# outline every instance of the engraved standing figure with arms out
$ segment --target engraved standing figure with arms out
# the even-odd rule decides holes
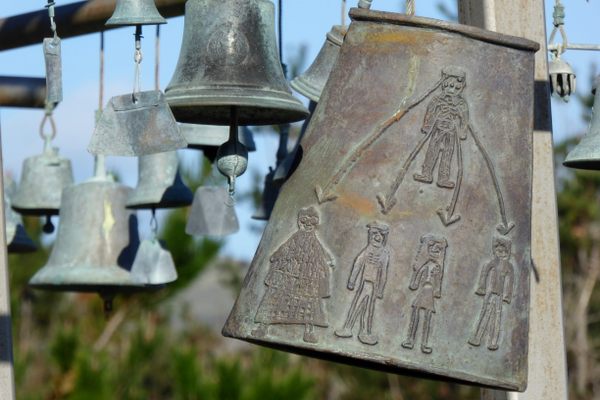
[[[313,207],[301,209],[298,214],[297,223],[299,229],[274,252],[270,258],[270,269],[264,282],[267,287],[255,317],[255,322],[259,324],[258,328],[252,331],[252,335],[258,337],[266,336],[268,324],[289,324],[304,325],[304,331],[303,340],[308,343],[317,343],[318,339],[314,332],[314,327],[329,327],[326,311],[321,300],[330,297],[330,269],[334,264],[333,258],[323,246],[318,237],[316,231],[320,219],[317,210]]]
[[[412,267],[413,271],[409,286],[410,289],[417,292],[416,296],[412,304],[411,317],[407,338],[401,345],[407,349],[413,349],[416,339],[417,330],[420,324],[420,315],[423,318],[422,329],[421,352],[428,354],[432,353],[432,348],[429,344],[429,339],[431,330],[432,314],[436,312],[435,307],[435,299],[441,298],[442,281],[444,270],[444,265],[447,246],[447,242],[444,237],[427,234],[421,237],[419,250]]]
[[[368,231],[368,244],[358,255],[354,261],[347,285],[348,290],[354,291],[358,281],[358,287],[349,309],[343,328],[336,330],[335,335],[342,338],[348,338],[353,336],[352,329],[358,319],[361,327],[357,339],[366,345],[374,345],[378,343],[378,337],[372,333],[376,299],[383,299],[384,289],[386,285],[390,255],[387,245],[389,227],[384,224],[374,222],[367,225]]]
[[[433,183],[433,171],[439,159],[437,186],[452,189],[456,183],[450,180],[452,162],[455,146],[459,146],[458,139],[465,140],[467,136],[469,121],[468,105],[462,95],[464,89],[466,85],[466,76],[463,71],[455,67],[448,67],[443,70],[444,77],[441,87],[442,93],[431,100],[427,107],[422,128],[422,133],[430,136],[428,148],[422,166],[421,173],[413,176],[416,181],[427,183]],[[463,168],[459,164],[458,168]]]
[[[514,282],[514,268],[512,264],[509,260],[511,256],[511,242],[509,238],[496,237],[493,242],[493,250],[494,258],[487,263],[482,269],[476,294],[481,296],[485,296],[484,303],[479,317],[474,335],[469,339],[469,343],[475,346],[480,346],[483,336],[487,334],[489,338],[488,345],[488,349],[493,351],[499,349],[499,339],[501,328],[503,303],[511,304]]]

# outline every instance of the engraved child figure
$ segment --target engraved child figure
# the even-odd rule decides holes
[[[423,315],[421,350],[423,353],[430,354],[432,350],[428,343],[431,327],[432,314],[436,312],[434,306],[435,298],[441,298],[441,290],[447,242],[444,237],[427,234],[421,237],[419,250],[412,266],[413,271],[409,286],[410,290],[417,291],[416,297],[412,304],[411,320],[406,340],[402,343],[402,347],[409,349],[413,349],[420,320],[420,315]]]
[[[390,255],[387,244],[389,229],[387,225],[374,222],[367,225],[368,231],[368,244],[356,257],[347,284],[348,290],[354,290],[358,281],[358,288],[350,306],[343,328],[335,331],[335,335],[342,338],[348,338],[353,336],[352,330],[357,320],[360,319],[360,330],[358,336],[359,341],[368,345],[374,345],[378,343],[378,337],[372,334],[372,329],[376,299],[382,299],[386,282]]]
[[[495,237],[492,243],[494,258],[485,265],[481,272],[478,288],[476,294],[485,297],[483,305],[474,335],[467,341],[474,346],[480,346],[483,335],[488,334],[488,349],[493,351],[499,348],[498,344],[500,332],[502,307],[502,302],[510,304],[512,297],[514,281],[514,268],[512,264],[509,260],[511,255],[511,242],[509,238]]]
[[[319,214],[314,207],[300,209],[297,221],[299,230],[295,233],[274,252],[270,259],[271,266],[264,283],[267,288],[255,317],[255,321],[260,326],[251,333],[259,338],[266,334],[268,325],[273,324],[298,324],[305,326],[303,341],[314,344],[318,341],[314,331],[314,326],[328,327],[327,316],[322,304],[322,299],[330,297],[330,269],[334,264],[333,258],[322,245],[316,233],[316,229],[319,223]]]
[[[420,174],[416,173],[413,176],[416,181],[427,183],[433,183],[433,171],[439,158],[437,186],[444,188],[454,188],[455,183],[450,180],[451,164],[455,147],[458,143],[458,138],[464,141],[467,137],[469,119],[467,103],[461,94],[466,86],[466,75],[462,70],[452,67],[442,69],[443,80],[441,86],[442,93],[431,100],[427,107],[422,128],[422,134],[430,135],[429,144]]]

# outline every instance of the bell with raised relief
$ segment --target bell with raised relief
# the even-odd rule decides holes
[[[302,74],[291,81],[292,88],[311,100],[318,103],[319,99],[339,54],[340,49],[346,33],[346,27],[334,25],[331,30],[326,36],[326,41],[315,59],[309,68]]]
[[[132,189],[105,177],[96,177],[85,182],[67,187],[63,192],[61,211],[61,220],[54,245],[48,261],[31,279],[29,284],[36,288],[60,291],[96,292],[109,297],[116,293],[139,290],[144,287],[144,283],[135,281],[131,274],[132,265],[139,246],[139,241],[136,215],[133,211],[126,209],[125,204]]]
[[[239,230],[239,222],[235,211],[233,198],[228,194],[227,189],[222,187],[202,186],[197,189],[188,219],[186,227],[186,233],[190,235],[199,236],[213,236],[220,237],[235,233]]]
[[[443,379],[513,391],[523,391],[527,385],[529,296],[531,269],[531,210],[534,77],[534,54],[540,47],[532,41],[448,22],[393,13],[351,9],[351,22],[336,62],[302,142],[298,167],[283,185],[239,295],[223,329],[223,335],[282,350],[397,373]]]
[[[139,157],[138,168],[138,183],[135,189],[129,196],[126,204],[127,208],[136,209],[153,209],[185,207],[191,204],[193,199],[193,193],[184,183],[179,172],[179,163],[176,151],[171,151],[143,156]]]
[[[38,248],[28,235],[24,228],[21,216],[11,208],[11,198],[14,194],[16,190],[16,184],[11,178],[6,176],[4,180],[4,205],[5,217],[6,239],[8,253],[26,253],[35,251]]]
[[[600,75],[593,81],[592,92],[594,96],[594,101],[592,110],[592,114],[589,125],[587,134],[581,140],[568,154],[562,165],[571,168],[590,170],[600,170],[600,92],[598,88],[600,85]]]
[[[122,26],[141,25],[164,24],[167,22],[160,14],[155,5],[155,0],[117,0],[114,12],[110,19],[106,22],[106,26]]]
[[[229,125],[231,121],[231,107],[237,108],[237,122],[241,125],[266,125],[303,120],[309,114],[300,101],[293,96],[283,73],[276,46],[273,3],[268,0],[190,0],[186,3],[184,35],[178,63],[174,75],[165,91],[168,102],[177,120],[181,122],[223,125]]]

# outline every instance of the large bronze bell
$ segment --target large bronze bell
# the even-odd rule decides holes
[[[139,25],[164,24],[167,22],[160,14],[155,5],[155,0],[117,0],[114,12],[110,19],[106,22],[106,26],[124,26]]]
[[[226,188],[218,187],[202,186],[197,189],[188,219],[186,227],[186,233],[190,235],[199,236],[215,236],[220,237],[235,233],[239,230],[239,222],[235,210],[233,200],[229,195]]]
[[[594,101],[592,110],[592,114],[587,133],[574,149],[569,152],[563,164],[567,167],[580,169],[593,170],[600,170],[600,92],[598,88],[600,85],[600,74],[594,81],[592,91],[594,95]]]
[[[338,57],[340,48],[343,42],[346,31],[346,27],[337,25],[334,25],[329,33],[327,33],[325,42],[311,66],[302,74],[291,81],[292,88],[313,101],[318,103],[320,96]]]
[[[9,177],[5,177],[4,184],[4,201],[5,223],[7,249],[9,253],[26,253],[36,251],[37,247],[25,230],[23,224],[21,216],[11,209],[11,198],[14,194],[16,190],[16,183]]]
[[[129,196],[127,200],[126,207],[134,209],[153,209],[183,207],[190,205],[193,199],[193,194],[189,188],[183,183],[179,170],[179,163],[176,151],[171,151],[143,156],[139,157],[138,168],[138,183],[135,189]]]
[[[534,53],[539,47],[537,43],[468,26],[402,14],[351,9],[352,20],[338,58],[301,144],[303,152],[299,166],[283,186],[238,297],[223,330],[224,335],[287,351],[398,373],[419,374],[509,390],[524,390],[527,385],[529,284],[531,272],[531,210],[534,77]]]
[[[189,0],[186,4],[184,36],[178,63],[173,77],[165,92],[169,104],[177,120],[183,122],[229,125],[231,120],[231,106],[237,107],[237,117],[239,125],[266,125],[297,121],[305,118],[308,112],[299,100],[292,96],[278,57],[274,25],[274,4],[267,0]]]
[[[97,177],[85,182],[67,187],[63,192],[61,211],[61,220],[54,245],[48,261],[31,279],[29,284],[36,288],[61,291],[98,292],[107,297],[119,292],[138,290],[144,287],[144,283],[135,281],[130,273],[139,245],[136,214],[125,208],[125,203],[132,189],[103,177]]]
[[[20,184],[12,200],[12,207],[18,212],[24,215],[58,215],[61,204],[61,194],[63,189],[73,183],[73,175],[70,160],[63,158],[58,155],[58,149],[50,146],[47,140],[43,153],[26,159],[23,164]]]

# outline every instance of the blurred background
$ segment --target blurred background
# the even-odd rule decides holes
[[[105,318],[100,300],[96,295],[46,293],[28,289],[27,280],[46,262],[54,237],[40,233],[43,222],[36,218],[24,218],[27,231],[42,248],[34,254],[9,256],[17,399],[246,399],[479,399],[478,388],[398,376],[330,363],[270,350],[221,337],[220,332],[258,243],[265,223],[250,218],[257,206],[265,174],[274,163],[279,138],[274,128],[253,128],[257,151],[250,154],[248,172],[240,178],[237,208],[241,231],[222,240],[189,237],[184,231],[188,210],[159,211],[159,236],[165,239],[178,267],[179,281],[156,293],[116,298],[114,312]],[[600,291],[597,284],[600,274],[600,173],[565,170],[560,163],[586,129],[592,107],[591,82],[596,73],[596,53],[569,51],[562,56],[574,67],[578,77],[578,94],[567,103],[554,99],[552,105],[555,143],[565,319],[571,399],[600,399]],[[64,100],[55,112],[58,134],[54,144],[60,148],[61,155],[72,160],[76,183],[92,176],[94,158],[85,150],[94,128],[94,113],[98,104],[99,33],[62,41]],[[341,2],[337,0],[283,1],[283,57],[291,79],[309,67],[332,25],[342,22]],[[38,132],[43,110],[1,109],[4,172],[19,180],[22,160],[43,150]],[[131,91],[133,81],[133,27],[105,32],[106,85],[105,99]],[[567,1],[565,28],[571,42],[592,44],[600,35],[600,2]],[[0,53],[0,75],[44,76],[44,64],[41,44]],[[167,86],[177,62],[183,29],[183,16],[161,27],[160,87]],[[193,189],[206,182],[226,184],[197,150],[179,151],[185,182]],[[455,0],[416,0],[417,15],[456,21],[457,9]],[[154,27],[144,29],[142,73],[142,90],[154,86]],[[137,159],[109,157],[107,167],[124,183],[134,187],[137,181]],[[45,0],[22,0],[0,4],[1,16],[10,16],[44,8]],[[375,0],[372,9],[403,12],[404,0]],[[149,236],[150,212],[139,211],[141,238]],[[552,1],[546,1],[547,31],[551,30]],[[290,142],[292,147],[300,126],[294,125]],[[57,0],[57,7],[71,2]],[[348,0],[348,7],[355,6],[355,1]]]

